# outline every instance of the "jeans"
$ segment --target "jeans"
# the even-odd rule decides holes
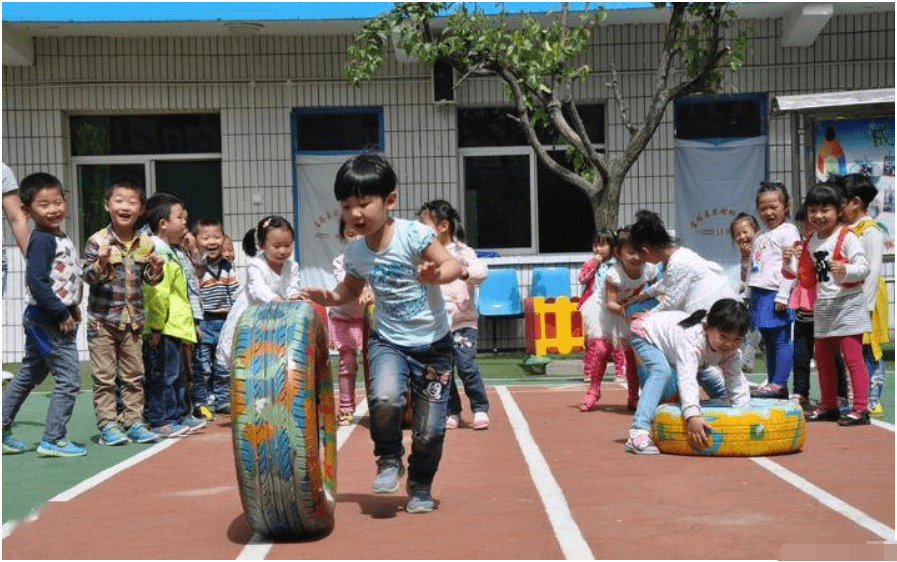
[[[814,322],[807,322],[795,321],[794,325],[793,348],[793,371],[794,375],[793,384],[793,393],[809,398],[810,386],[810,362],[813,357],[814,339]]]
[[[476,353],[478,337],[478,330],[473,328],[462,328],[452,333],[454,344],[454,360],[456,364],[459,376],[464,386],[465,392],[470,402],[470,408],[473,413],[482,412],[488,412],[489,405],[483,381],[476,360]],[[447,415],[459,415],[462,409],[460,398],[453,376],[449,384],[450,395],[447,407]]]
[[[402,440],[402,414],[405,407],[405,395],[410,385],[413,415],[411,453],[408,460],[408,481],[431,485],[441,459],[445,432],[445,422],[449,383],[453,370],[452,338],[450,334],[431,344],[412,347],[398,346],[382,338],[375,332],[371,332],[369,339],[370,390],[368,396],[370,416],[370,431],[378,467],[401,464],[404,451]]]
[[[200,339],[193,347],[193,370],[192,401],[194,408],[206,404],[214,409],[230,405],[230,380],[228,368],[216,359],[216,348],[225,320],[221,319],[199,320]],[[210,403],[210,395],[214,397],[213,403]]]
[[[144,338],[143,350],[145,369],[146,418],[151,426],[158,427],[183,420],[188,415],[185,399],[186,375],[182,359],[181,340],[167,335],[162,335],[156,348],[150,346],[148,337]]]
[[[873,356],[871,346],[867,344],[863,344],[863,355],[867,368],[870,379],[870,384],[868,398],[868,404],[870,409],[877,405],[880,401],[881,392],[885,381],[886,373],[886,369],[885,362],[883,357],[876,361]]]
[[[791,322],[782,326],[759,329],[765,345],[766,353],[766,362],[768,383],[786,386],[792,369],[793,355],[793,347],[791,341]]]
[[[7,427],[12,424],[21,406],[35,386],[41,383],[51,371],[54,375],[55,383],[47,411],[46,423],[42,439],[46,441],[53,442],[66,438],[66,426],[71,416],[76,399],[81,387],[76,341],[76,331],[66,334],[53,325],[39,323],[27,318],[23,318],[23,326],[26,332],[25,353],[21,367],[4,391],[2,397],[2,426]],[[46,353],[42,352],[38,343],[31,335],[36,330],[42,332],[42,339],[51,344],[51,350]]]
[[[638,372],[641,388],[638,404],[630,428],[650,431],[657,407],[663,401],[669,401],[678,395],[677,378],[663,352],[644,338],[634,335],[631,340],[631,345],[639,362]],[[697,375],[699,384],[711,398],[721,398],[726,396],[725,383],[717,367],[702,369]]]

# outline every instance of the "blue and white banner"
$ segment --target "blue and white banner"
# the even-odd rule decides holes
[[[723,265],[735,284],[739,282],[740,253],[732,241],[729,226],[734,217],[742,211],[756,216],[755,198],[760,182],[766,179],[767,155],[767,136],[759,136],[722,143],[676,139],[675,149],[676,235],[682,245],[691,249],[703,257]]]

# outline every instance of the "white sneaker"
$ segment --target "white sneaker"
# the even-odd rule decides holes
[[[3,372],[2,370],[2,380],[10,380],[14,378],[14,374],[4,370]]]
[[[630,436],[624,447],[626,451],[636,454],[643,455],[655,455],[661,453],[653,442],[649,434],[646,430],[630,430]]]
[[[455,415],[449,415],[446,419],[445,426],[447,430],[451,430],[459,428],[460,421],[459,416]]]
[[[489,428],[489,418],[487,412],[475,412],[473,420],[473,430],[481,430]]]

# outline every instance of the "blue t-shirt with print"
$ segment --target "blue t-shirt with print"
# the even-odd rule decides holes
[[[363,237],[349,243],[346,248],[344,265],[347,273],[367,281],[375,296],[374,330],[383,338],[397,345],[408,347],[427,345],[439,340],[449,332],[449,324],[440,288],[435,285],[421,283],[417,278],[417,266],[423,260],[422,253],[436,237],[431,228],[418,222],[394,218],[395,223],[392,239],[386,249],[376,252],[369,248]]]

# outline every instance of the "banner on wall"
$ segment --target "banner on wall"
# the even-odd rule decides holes
[[[868,175],[878,190],[878,195],[869,207],[869,214],[885,227],[885,253],[894,253],[894,222],[895,200],[894,174],[895,170],[895,124],[892,116],[815,122],[815,172],[817,180],[823,181],[832,174],[839,175],[858,173]]]
[[[303,286],[314,286],[332,289],[336,284],[333,272],[333,259],[344,251],[345,245],[339,237],[340,204],[334,198],[333,184],[336,173],[345,160],[346,156],[303,156],[297,158],[296,171],[298,198],[297,235],[299,239],[297,261],[300,266]]]
[[[740,253],[730,237],[730,223],[741,211],[756,215],[755,198],[759,183],[766,178],[766,154],[767,136],[757,136],[720,144],[716,143],[677,139],[675,149],[676,234],[681,244],[705,258],[723,264],[735,286],[740,283]]]

